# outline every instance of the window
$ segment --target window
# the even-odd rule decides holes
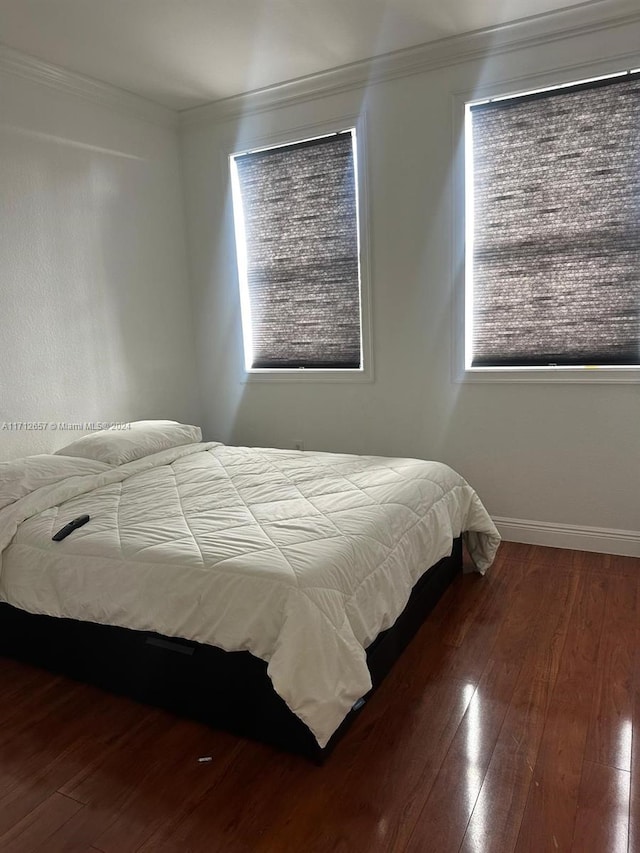
[[[466,106],[466,339],[465,368],[624,368],[640,366],[640,73],[635,72]]]
[[[238,269],[241,293],[246,370],[252,372],[363,371],[360,253],[355,128],[289,144],[232,155],[231,163]]]

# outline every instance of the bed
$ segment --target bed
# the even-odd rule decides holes
[[[460,568],[462,535],[478,572],[491,566],[500,537],[474,490],[447,465],[419,460],[234,447],[202,440],[198,427],[154,420],[85,436],[56,452],[0,464],[0,653],[20,658],[322,760]],[[75,517],[88,513],[91,520],[60,542],[51,541],[53,534]]]

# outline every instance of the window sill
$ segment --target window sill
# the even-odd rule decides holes
[[[457,381],[463,383],[510,383],[525,384],[530,383],[615,384],[640,383],[640,367],[636,366],[624,367],[613,367],[596,366],[592,367],[566,367],[526,368],[522,367],[502,368],[467,368],[458,376]]]
[[[327,383],[342,382],[349,382],[364,383],[373,381],[373,374],[371,370],[351,369],[324,369],[298,368],[277,370],[269,369],[253,369],[245,372],[242,379],[242,383],[265,382],[323,382]]]

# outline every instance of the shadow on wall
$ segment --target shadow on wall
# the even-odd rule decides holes
[[[6,278],[0,314],[0,368],[2,376],[1,423],[10,426],[0,430],[0,457],[8,458],[56,449],[71,440],[58,425],[158,417],[186,419],[195,412],[194,356],[190,348],[189,310],[177,281],[186,279],[181,256],[170,235],[178,210],[165,215],[170,190],[155,164],[140,157],[3,126],[0,130],[0,188],[7,228],[2,244]]]

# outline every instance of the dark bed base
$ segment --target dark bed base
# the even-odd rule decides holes
[[[247,652],[227,652],[204,644],[116,627],[26,613],[9,605],[0,603],[0,655],[17,659],[171,711],[241,735],[250,737],[322,762],[365,703],[350,712],[325,748],[321,749],[304,723],[293,714],[273,689],[267,674],[267,664]],[[463,565],[461,539],[454,542],[451,556],[441,560],[422,577],[414,589],[405,609],[392,628],[382,632],[366,650],[374,691]]]

